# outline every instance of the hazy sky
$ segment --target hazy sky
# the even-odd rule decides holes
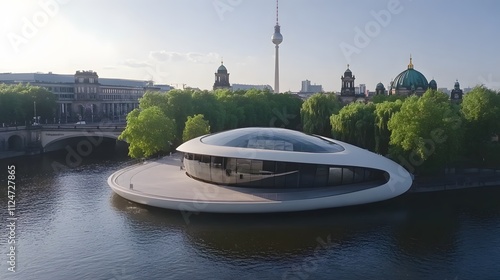
[[[275,23],[275,0],[150,0],[134,1],[112,0],[1,0],[0,5],[0,72],[47,72],[72,74],[77,70],[94,70],[102,77],[128,78],[177,85],[185,84],[210,90],[214,81],[214,74],[222,58],[230,74],[230,83],[265,84],[274,85],[274,46],[271,41]],[[284,39],[280,47],[280,91],[299,91],[302,80],[308,79],[330,91],[340,91],[340,79],[348,63],[356,78],[356,85],[363,83],[372,91],[379,81],[387,86],[394,77],[407,68],[411,53],[415,68],[426,76],[428,80],[435,79],[440,87],[452,88],[456,79],[465,87],[481,84],[500,90],[500,1],[494,0],[469,1],[433,0],[357,0],[349,1],[323,0],[280,0],[279,22]]]

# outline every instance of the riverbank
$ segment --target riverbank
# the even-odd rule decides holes
[[[0,159],[8,159],[22,157],[27,155],[26,151],[3,151],[1,152],[0,153]]]
[[[440,191],[455,190],[480,187],[496,186],[500,186],[500,169],[491,169],[469,168],[457,171],[442,176],[438,176],[415,178],[413,184],[408,192],[412,193],[416,193]]]
[[[40,154],[43,153],[42,149],[39,147],[29,147],[24,150],[18,151],[4,151],[0,152],[0,159],[13,159],[23,157],[27,157]]]

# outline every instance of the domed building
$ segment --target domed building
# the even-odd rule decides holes
[[[454,89],[451,91],[450,98],[451,101],[456,102],[458,103],[462,101],[463,95],[463,91],[460,87],[458,80],[457,79],[454,85]]]
[[[345,71],[343,76],[341,76],[342,85],[341,90],[341,96],[349,96],[354,97],[355,95],[355,77],[352,73],[352,72],[349,68],[349,63],[347,66],[347,70]]]
[[[433,78],[429,83],[429,89],[436,90],[437,90],[437,83]]]
[[[213,90],[220,89],[230,89],[231,87],[229,81],[229,74],[227,68],[224,66],[222,60],[221,63],[215,74],[215,82],[213,86]]]
[[[390,94],[393,95],[412,95],[414,94],[421,95],[429,88],[429,84],[426,78],[423,74],[418,71],[414,69],[414,66],[412,62],[412,58],[410,56],[410,62],[408,66],[408,69],[402,72],[398,75],[395,78],[391,83]]]
[[[376,95],[385,95],[386,90],[384,85],[380,82],[379,82],[376,87],[376,91],[375,89]]]

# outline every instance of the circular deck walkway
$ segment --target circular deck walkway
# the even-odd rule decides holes
[[[310,210],[343,206],[371,202],[360,199],[356,192],[362,190],[370,192],[377,186],[371,185],[351,185],[343,187],[314,189],[285,189],[278,191],[274,189],[262,189],[233,187],[211,184],[189,178],[181,168],[181,161],[179,153],[173,156],[168,156],[157,160],[140,163],[120,170],[112,174],[108,179],[109,186],[119,195],[129,200],[142,204],[183,211],[235,213],[282,212]]]

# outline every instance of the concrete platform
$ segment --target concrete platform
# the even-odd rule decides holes
[[[379,195],[381,188],[376,185],[365,184],[316,189],[311,188],[295,189],[262,189],[234,187],[210,184],[190,178],[180,167],[181,163],[180,155],[176,154],[153,161],[146,162],[127,167],[112,174],[108,179],[109,186],[119,195],[127,199],[141,204],[182,211],[205,212],[239,213],[287,212],[319,209],[367,203],[382,200]]]

